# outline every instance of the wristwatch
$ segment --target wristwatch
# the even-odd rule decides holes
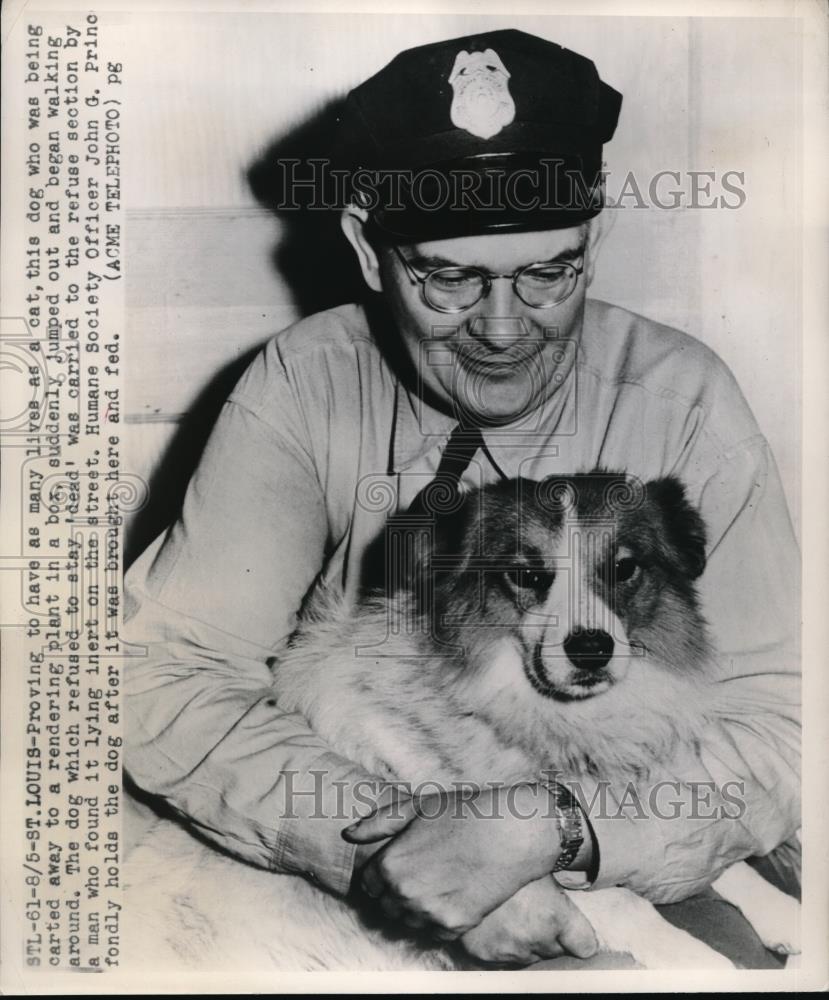
[[[582,816],[580,808],[574,797],[564,785],[557,782],[549,782],[544,785],[553,796],[558,824],[561,850],[553,869],[554,873],[567,869],[572,864],[584,842],[584,830]]]

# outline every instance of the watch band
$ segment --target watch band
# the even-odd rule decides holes
[[[584,829],[580,807],[571,793],[564,785],[557,782],[549,782],[544,785],[553,796],[558,824],[561,850],[552,870],[554,873],[570,868],[584,842]]]

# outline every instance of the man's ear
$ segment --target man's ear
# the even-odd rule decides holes
[[[350,205],[341,213],[341,227],[356,255],[365,281],[370,289],[376,292],[382,291],[382,283],[380,275],[377,253],[367,238],[365,230],[368,219],[368,212],[362,207],[355,205]]]
[[[587,223],[588,227],[585,263],[585,273],[587,285],[591,285],[595,272],[595,266],[599,251],[615,222],[615,214],[605,208]]]

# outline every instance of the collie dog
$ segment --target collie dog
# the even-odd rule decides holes
[[[386,550],[398,553],[385,589],[352,607],[330,594],[315,597],[286,653],[272,667],[279,708],[300,713],[331,747],[373,775],[395,782],[492,785],[534,781],[554,769],[559,780],[574,781],[590,776],[640,789],[643,802],[659,779],[671,780],[677,761],[696,754],[707,727],[716,726],[720,707],[711,674],[713,653],[694,587],[705,566],[705,527],[676,480],[668,478],[643,484],[620,474],[597,472],[540,481],[511,480],[457,497],[451,509],[431,518],[394,517],[386,527]],[[204,968],[396,969],[465,967],[458,950],[421,944],[366,920],[359,908],[296,876],[259,871],[203,845],[174,823],[161,819],[127,861],[126,946],[134,955]],[[724,956],[663,920],[649,902],[624,888],[568,893],[591,922],[604,949],[629,953],[645,968],[731,968]],[[768,946],[794,953],[798,905],[742,863],[725,872],[714,887],[743,910]],[[558,887],[545,878],[522,889],[509,905],[541,908]]]

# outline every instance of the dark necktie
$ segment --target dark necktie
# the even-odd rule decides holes
[[[450,512],[456,508],[460,497],[460,480],[476,453],[484,444],[480,428],[459,425],[452,431],[433,479],[416,495],[408,510],[409,515],[429,515]]]
[[[480,428],[458,425],[450,436],[433,479],[417,494],[408,509],[402,510],[389,519],[385,528],[367,548],[363,562],[362,587],[367,590],[380,589],[389,596],[412,585],[413,550],[419,550],[424,544],[424,530],[427,549],[431,544],[431,523],[435,515],[451,513],[460,507],[460,478],[483,443]]]

